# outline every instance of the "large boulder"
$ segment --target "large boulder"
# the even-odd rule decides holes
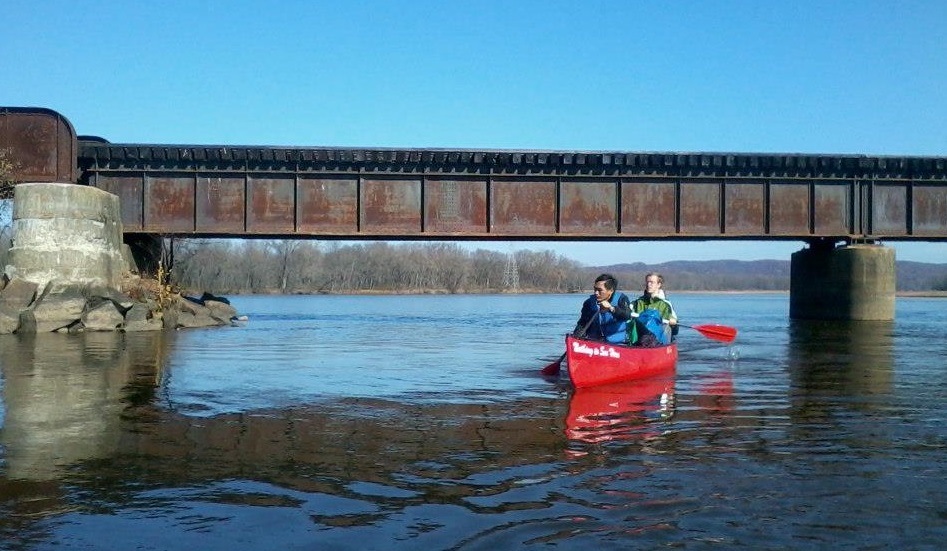
[[[137,302],[124,293],[118,291],[117,289],[103,286],[92,286],[84,293],[89,297],[90,302],[102,300],[111,302],[120,313],[124,314]]]
[[[145,303],[135,303],[126,313],[124,319],[124,331],[129,332],[150,331],[163,329],[162,315],[156,312]]]
[[[125,319],[121,312],[119,312],[114,303],[108,300],[101,300],[96,304],[90,301],[90,306],[83,312],[80,319],[84,329],[94,331],[114,331],[123,327]]]
[[[32,332],[41,333],[67,330],[77,324],[86,306],[87,299],[80,286],[55,283],[47,286],[42,295],[38,298],[25,310],[20,314],[20,327],[17,332]]]
[[[211,317],[217,320],[222,324],[229,324],[233,318],[237,315],[236,309],[227,302],[224,302],[216,300],[206,300],[204,305],[208,310]]]
[[[32,303],[36,296],[37,284],[18,279],[14,279],[6,284],[0,294],[0,334],[9,334],[18,330],[20,323],[20,313]]]
[[[188,297],[184,297],[175,303],[177,315],[175,322],[175,328],[196,328],[223,325],[230,321],[222,321],[214,317],[212,311],[198,299]]]
[[[36,293],[38,288],[38,284],[19,279],[12,279],[0,292],[0,303],[16,308],[24,309],[30,305],[36,297]]]
[[[0,334],[8,334],[16,332],[20,324],[20,310],[13,309],[0,303]]]

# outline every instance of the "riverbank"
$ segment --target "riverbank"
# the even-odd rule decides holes
[[[272,296],[289,295],[307,296],[320,295],[367,295],[386,296],[393,295],[397,296],[424,295],[538,295],[561,294],[574,294],[579,295],[590,294],[590,291],[550,291],[534,289],[504,290],[452,291],[445,289],[429,289],[424,291],[412,290],[356,290],[305,292],[281,292],[277,290],[247,293],[243,292],[228,292],[227,294],[236,296],[247,295],[268,295]],[[705,294],[728,295],[738,295],[789,294],[789,290],[674,290],[671,295]],[[927,291],[902,291],[896,292],[896,297],[947,298],[947,291],[931,290]],[[639,291],[622,290],[628,294],[637,296]],[[191,291],[191,294],[200,294],[200,291]]]

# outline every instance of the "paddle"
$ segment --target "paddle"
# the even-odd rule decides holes
[[[561,362],[566,358],[566,353],[563,353],[558,359],[544,367],[541,371],[542,376],[555,376],[559,374],[561,367]],[[588,329],[593,321],[598,315],[597,312],[595,315],[591,316],[584,326],[581,330],[581,333],[585,333]]]
[[[735,340],[737,333],[737,329],[729,326],[714,324],[709,324],[693,326],[678,323],[677,325],[695,330],[699,332],[705,337],[725,343],[729,343]]]
[[[735,340],[737,333],[737,329],[733,327],[716,324],[708,324],[693,326],[677,323],[676,325],[693,329],[699,332],[705,337],[725,343],[729,343]],[[638,318],[638,313],[632,313],[631,318]],[[669,320],[663,320],[666,325]]]
[[[565,359],[566,353],[563,353],[558,359],[544,367],[541,371],[542,376],[555,376],[559,374],[561,367],[561,362]]]

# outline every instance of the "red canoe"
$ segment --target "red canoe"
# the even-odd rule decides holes
[[[678,352],[675,344],[654,348],[634,347],[581,339],[566,335],[566,358],[570,377],[574,386],[579,388],[645,378],[665,373],[675,368]]]

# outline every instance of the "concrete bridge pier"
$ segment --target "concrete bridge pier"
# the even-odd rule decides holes
[[[885,321],[894,320],[896,275],[894,249],[871,243],[847,245],[836,247],[834,242],[811,242],[809,247],[793,254],[791,258],[790,293],[790,319]]]
[[[122,256],[122,229],[119,197],[99,189],[67,183],[25,183],[16,185],[13,212],[13,245],[10,251],[10,264],[4,267],[5,274],[10,280],[18,278],[37,284],[42,291],[50,281],[57,281],[117,288],[123,274],[128,268],[127,260]]]

